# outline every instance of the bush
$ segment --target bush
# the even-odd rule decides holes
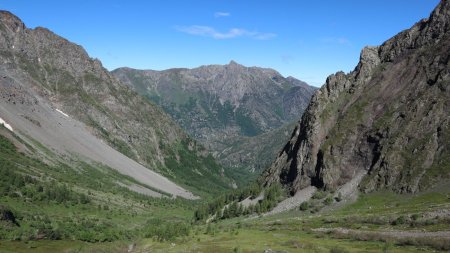
[[[411,217],[411,219],[415,221],[419,219],[420,217],[420,215],[418,214],[413,214]]]
[[[337,247],[332,249],[331,248],[330,253],[347,253],[348,251],[341,247]]]
[[[400,216],[395,220],[392,222],[392,225],[401,225],[406,223],[406,217],[402,215],[403,216]]]
[[[315,192],[312,197],[314,199],[322,199],[326,197],[327,195],[328,194],[324,191],[319,190]]]
[[[149,238],[154,238],[158,241],[162,242],[163,241],[170,241],[178,237],[182,236],[186,236],[190,235],[191,227],[189,224],[182,222],[175,222],[163,221],[159,219],[153,219],[148,221],[144,230],[144,237]]]
[[[309,203],[307,202],[302,202],[299,208],[301,211],[306,211],[309,207]]]
[[[331,205],[329,204],[333,203],[333,198],[332,197],[328,197],[324,200],[324,204],[327,205]]]

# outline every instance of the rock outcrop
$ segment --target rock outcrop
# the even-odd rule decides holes
[[[437,181],[448,180],[450,172],[450,47],[450,1],[442,0],[428,18],[420,21],[411,28],[400,33],[379,46],[364,48],[361,53],[360,60],[355,70],[347,74],[339,72],[328,77],[323,87],[316,92],[291,138],[269,169],[265,171],[261,179],[267,186],[278,181],[288,186],[292,193],[311,185],[321,188],[334,189],[347,182],[362,169],[368,172],[360,185],[362,191],[371,191],[385,188],[398,192],[416,192],[432,186]]]

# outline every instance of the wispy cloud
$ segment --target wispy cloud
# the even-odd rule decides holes
[[[179,26],[175,27],[178,31],[193,35],[209,37],[216,39],[230,39],[240,37],[246,37],[259,40],[267,40],[276,37],[276,34],[272,33],[263,33],[255,31],[249,31],[245,29],[239,28],[233,28],[225,32],[220,32],[213,28],[214,27],[204,26],[195,25],[193,26]]]
[[[215,12],[214,15],[215,18],[226,17],[230,16],[231,14],[228,12]]]
[[[344,45],[351,45],[351,41],[344,37],[326,37],[328,38],[324,38],[320,39],[321,42],[326,43],[330,43]]]

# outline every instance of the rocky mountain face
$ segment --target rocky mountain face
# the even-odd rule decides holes
[[[223,174],[221,169],[201,145],[197,145],[173,120],[157,107],[118,80],[103,67],[99,60],[90,58],[82,47],[62,38],[45,28],[28,29],[21,20],[9,12],[0,11],[0,54],[1,96],[0,117],[22,132],[22,137],[55,144],[53,148],[70,153],[83,154],[91,158],[95,156],[95,162],[107,163],[112,159],[118,159],[119,154],[106,157],[98,150],[93,150],[91,142],[100,145],[88,135],[94,135],[99,139],[136,162],[133,166],[144,166],[163,175],[188,188],[209,191],[211,185],[215,189],[226,189],[231,182]],[[66,129],[80,125],[76,129],[89,140],[85,143]],[[59,126],[67,124],[67,128],[58,130],[51,128],[52,123]],[[65,122],[53,122],[56,116],[55,111]],[[71,149],[74,142],[78,142],[77,150]],[[127,171],[129,166],[122,164],[118,166]],[[60,144],[64,138],[66,144]]]
[[[127,68],[116,69],[112,73],[122,81],[132,87],[139,93],[145,96],[161,107],[175,119],[194,139],[198,140],[211,150],[223,165],[231,167],[244,167],[250,170],[260,170],[268,166],[283,142],[288,139],[282,134],[275,137],[282,140],[279,145],[271,146],[260,139],[260,135],[274,130],[299,119],[307,105],[315,89],[307,84],[292,77],[285,78],[273,69],[269,69],[254,67],[246,67],[232,61],[227,65],[210,65],[192,69],[171,69],[163,71],[143,70],[138,70]],[[246,140],[253,140],[259,140],[258,146],[271,148],[270,159],[260,160],[256,158],[258,155],[256,147],[244,147]]]
[[[442,0],[428,19],[421,20],[411,28],[400,33],[379,46],[364,48],[361,53],[360,61],[354,71],[347,74],[339,72],[328,77],[325,84],[313,97],[300,122],[296,127],[289,142],[284,147],[276,160],[260,179],[267,185],[277,182],[285,184],[293,193],[310,185],[327,189],[334,189],[347,182],[355,175],[361,172],[367,172],[359,186],[362,191],[369,191],[387,189],[403,193],[421,191],[441,180],[448,180],[450,173],[450,26],[450,1]]]

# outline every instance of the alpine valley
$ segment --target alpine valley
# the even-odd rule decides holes
[[[317,89],[292,77],[284,77],[273,69],[243,66],[233,61],[226,65],[207,65],[192,69],[140,70],[124,67],[109,72],[98,59],[91,58],[83,48],[42,27],[30,29],[16,16],[8,11],[0,11],[0,252],[331,252],[449,252],[450,245],[450,0],[441,0],[429,16],[377,46],[368,46],[362,49],[359,61],[353,71],[332,73],[321,88]],[[208,32],[216,36],[244,36],[265,39],[261,34],[234,29],[228,34],[198,28],[190,33]]]

